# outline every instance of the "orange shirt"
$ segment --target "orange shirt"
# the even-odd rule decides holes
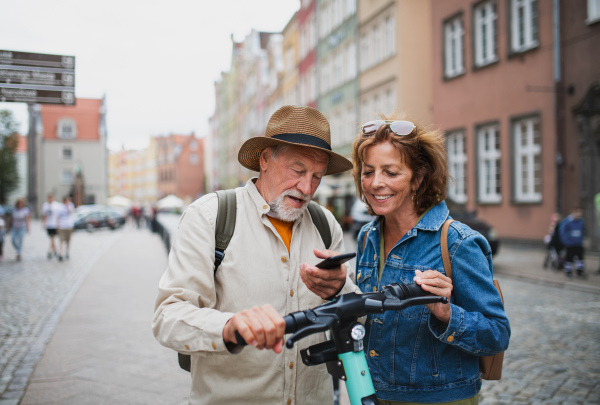
[[[284,221],[268,216],[267,217],[275,228],[282,239],[287,248],[289,254],[292,235],[292,230],[293,222],[288,222]]]

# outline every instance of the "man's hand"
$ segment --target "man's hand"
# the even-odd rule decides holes
[[[300,275],[302,280],[308,289],[320,297],[326,299],[338,293],[345,285],[347,273],[346,267],[343,263],[339,268],[329,269],[321,269],[303,262],[300,266]],[[329,250],[322,250],[314,249],[314,253],[316,257],[323,259],[340,254]]]
[[[269,304],[263,306],[250,308],[242,311],[234,315],[226,324],[223,330],[223,339],[225,343],[238,343],[234,335],[237,330],[248,344],[260,349],[272,349],[277,353],[281,353],[283,346],[283,338],[285,331],[285,322],[282,316]]]

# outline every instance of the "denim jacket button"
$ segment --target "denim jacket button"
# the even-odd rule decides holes
[[[454,340],[454,336],[452,335],[451,335],[447,337],[447,341],[450,342],[452,342]]]
[[[373,288],[373,292],[376,292],[377,291],[377,287],[375,285]]]
[[[371,350],[369,353],[370,357],[373,357],[378,356],[377,352],[375,350]]]

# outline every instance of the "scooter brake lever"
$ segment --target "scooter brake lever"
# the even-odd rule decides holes
[[[325,331],[329,329],[329,322],[324,323],[318,323],[304,327],[296,332],[290,337],[286,340],[286,346],[289,350],[292,348],[295,342],[315,333]]]

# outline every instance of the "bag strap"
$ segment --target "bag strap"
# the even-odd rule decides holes
[[[455,221],[452,219],[447,219],[444,223],[442,227],[441,238],[440,236],[442,258],[445,272],[447,277],[452,278],[452,267],[449,255],[448,244],[448,231],[450,224]]]
[[[308,205],[308,209],[314,224],[318,230],[326,248],[328,249],[331,247],[332,241],[331,231],[325,214],[319,204],[311,200]]]
[[[225,255],[225,251],[229,244],[235,228],[236,218],[236,195],[233,189],[215,191],[218,198],[218,207],[215,231],[215,274]],[[308,204],[308,208],[311,218],[319,233],[327,249],[331,248],[332,240],[331,231],[326,217],[320,205],[313,201]]]
[[[232,237],[235,228],[236,218],[236,195],[234,189],[230,189],[226,190],[219,190],[215,192],[218,198],[218,207],[215,231],[215,265],[214,272],[215,274],[225,255],[225,251]]]

